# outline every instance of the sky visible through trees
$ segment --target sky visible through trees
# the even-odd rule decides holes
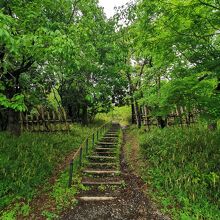
[[[104,11],[108,18],[112,17],[115,13],[114,7],[116,7],[124,5],[130,1],[128,0],[99,0],[99,5],[102,7],[104,7]]]

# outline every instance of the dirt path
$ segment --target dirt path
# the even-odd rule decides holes
[[[88,192],[84,193],[94,196],[104,195],[109,196],[116,197],[116,199],[109,201],[80,201],[74,209],[70,209],[65,211],[60,219],[67,220],[127,220],[168,220],[169,218],[161,214],[155,207],[150,200],[143,191],[146,187],[141,179],[130,171],[125,158],[124,148],[126,144],[126,139],[130,138],[125,133],[123,143],[121,147],[120,162],[120,167],[121,173],[120,178],[126,183],[121,186],[106,188],[102,190],[97,187],[93,188]],[[84,191],[80,194],[83,195]]]

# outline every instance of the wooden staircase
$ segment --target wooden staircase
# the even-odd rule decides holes
[[[84,202],[101,201],[110,201],[117,198],[114,194],[109,193],[109,188],[107,195],[104,189],[100,190],[100,188],[117,187],[122,186],[123,182],[120,177],[119,162],[119,157],[120,151],[119,140],[120,128],[119,124],[113,124],[111,128],[94,147],[93,151],[91,155],[87,156],[88,162],[82,173],[83,174],[82,183],[85,186],[89,187],[89,190],[81,192],[78,197],[79,200]]]

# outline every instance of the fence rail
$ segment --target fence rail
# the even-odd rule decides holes
[[[65,131],[69,131],[70,129],[70,124],[72,121],[71,119],[67,119],[65,113],[61,116],[55,112],[53,110],[50,114],[50,112],[43,112],[43,114],[41,115],[29,115],[26,113],[20,113],[20,118],[19,120],[21,128],[22,131],[37,132],[46,132]]]
[[[93,149],[94,145],[95,147],[95,142],[97,142],[105,133],[110,127],[112,123],[113,122],[108,122],[98,128],[90,135],[86,138],[80,146],[76,153],[74,155],[69,164],[69,176],[68,187],[71,187],[72,183],[73,176],[74,170],[76,171],[83,165],[83,161],[85,157],[86,156],[90,153],[90,149]]]
[[[140,109],[140,121],[146,126],[150,129],[150,126],[161,126],[161,122],[162,123],[166,126],[173,126],[178,125],[183,126],[187,125],[188,127],[190,124],[194,124],[197,122],[198,114],[199,114],[198,110],[194,109],[192,111],[188,111],[183,107],[181,107],[177,109],[172,111],[168,114],[163,116],[153,116],[151,110],[146,106],[141,106]],[[137,119],[134,112],[133,118],[137,121]]]

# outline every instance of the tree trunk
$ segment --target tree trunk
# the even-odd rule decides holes
[[[0,110],[0,131],[5,131],[7,128],[7,120],[8,120],[5,110]]]
[[[135,112],[135,108],[134,101],[133,97],[130,98],[131,104],[131,123],[134,124],[136,123]]]
[[[144,112],[144,125],[148,125],[147,124],[148,110],[146,106],[145,105],[143,110]]]
[[[136,122],[135,111],[135,107],[134,103],[131,104],[132,116],[132,124],[135,124]]]
[[[19,121],[19,112],[14,111],[13,109],[9,109],[8,112],[8,118],[7,131],[8,131],[12,134],[18,136],[21,134],[21,127]]]
[[[87,104],[84,104],[82,107],[82,123],[83,125],[87,125],[88,123],[88,108]]]
[[[141,128],[141,116],[139,107],[137,102],[135,100],[135,112],[136,120],[138,128]]]
[[[182,114],[180,106],[177,106],[177,114],[179,118],[179,122],[182,128],[183,128],[183,125]]]
[[[68,105],[67,109],[68,107],[68,118],[74,119],[73,118],[73,110],[71,105]]]

